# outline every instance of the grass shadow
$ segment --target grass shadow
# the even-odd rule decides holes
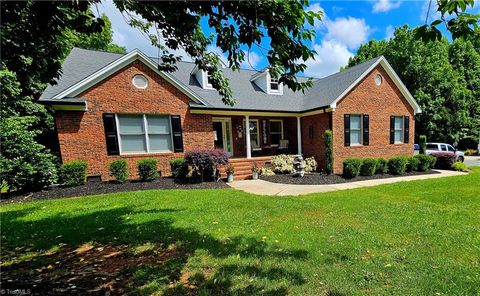
[[[41,294],[56,293],[73,293],[77,294],[106,293],[120,294],[135,291],[148,294],[160,291],[165,294],[228,294],[245,295],[249,294],[280,295],[287,293],[288,287],[263,284],[239,285],[238,278],[254,276],[270,282],[281,281],[290,285],[302,285],[304,281],[302,274],[276,266],[276,268],[264,268],[243,262],[238,264],[222,263],[206,276],[199,279],[185,273],[185,268],[189,261],[198,252],[203,252],[218,262],[230,256],[235,255],[256,260],[279,258],[283,260],[296,259],[307,259],[307,251],[295,249],[279,250],[258,239],[244,236],[236,236],[220,240],[208,234],[201,233],[193,227],[183,228],[174,226],[175,219],[160,215],[164,213],[171,214],[181,210],[173,209],[143,210],[132,207],[119,207],[111,209],[99,209],[86,213],[60,213],[40,219],[33,220],[26,215],[43,209],[31,208],[26,210],[3,212],[1,216],[2,228],[2,278],[10,280],[9,285],[13,287],[35,285],[35,291]],[[141,214],[145,213],[152,214],[152,219],[145,222],[132,221],[127,218],[136,213]],[[154,243],[154,247],[140,254],[131,254],[132,247],[144,245]],[[29,252],[36,253],[30,258],[19,258],[19,255]],[[95,276],[99,272],[104,276]],[[76,277],[67,276],[76,273]]]

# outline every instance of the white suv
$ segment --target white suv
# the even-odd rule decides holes
[[[452,145],[444,143],[427,143],[426,148],[426,154],[429,155],[432,153],[437,152],[448,152],[455,153],[456,161],[464,162],[464,153],[461,151],[456,150]]]

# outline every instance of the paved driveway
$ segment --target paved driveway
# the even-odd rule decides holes
[[[468,166],[480,166],[480,156],[465,156],[464,163]]]

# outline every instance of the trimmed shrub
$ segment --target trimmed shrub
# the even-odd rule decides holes
[[[360,170],[360,175],[365,176],[371,176],[375,174],[377,164],[377,160],[376,160],[372,158],[367,158],[362,160],[362,164]]]
[[[406,171],[408,172],[417,171],[418,169],[419,163],[420,163],[419,159],[413,156],[407,158],[407,164]]]
[[[270,168],[263,166],[260,170],[260,175],[267,176],[272,176],[276,174],[270,169]]]
[[[466,149],[464,153],[465,156],[474,156],[478,154],[478,151],[473,149]]]
[[[325,138],[325,142],[326,162],[326,166],[325,170],[327,174],[332,174],[333,172],[333,165],[334,161],[333,150],[333,132],[330,130],[326,130],[324,134]]]
[[[73,161],[67,162],[61,165],[59,172],[59,176],[61,183],[65,186],[69,187],[73,186],[77,186],[85,184],[87,173],[87,169],[88,165],[86,161],[80,160]]]
[[[407,166],[408,161],[407,157],[397,156],[399,157],[394,157],[389,159],[388,162],[388,172],[391,174],[395,175],[399,175],[404,174]]]
[[[157,160],[153,159],[142,159],[137,161],[137,165],[138,175],[141,181],[146,181],[150,182],[154,180],[158,177],[159,177],[159,174],[157,170]]]
[[[118,183],[124,183],[128,178],[129,173],[128,172],[128,165],[126,160],[124,159],[118,159],[111,162],[110,161],[109,167],[110,175],[113,176]]]
[[[420,135],[419,138],[419,144],[420,148],[419,153],[422,154],[426,154],[426,145],[427,139],[425,135]]]
[[[185,153],[185,158],[187,165],[191,166],[192,171],[188,173],[191,181],[196,182],[203,182],[207,176],[212,179],[217,172],[218,165],[227,165],[229,157],[230,157],[228,153],[221,149],[195,149]]]
[[[293,163],[294,157],[295,156],[291,155],[279,154],[281,155],[273,156],[271,162],[273,172],[277,174],[285,174],[292,173],[293,169]]]
[[[183,158],[175,158],[169,161],[171,169],[172,176],[176,179],[178,180],[182,180],[186,178],[188,173],[188,165],[187,161]]]
[[[362,159],[352,158],[348,158],[343,161],[343,174],[344,178],[350,179],[358,176],[360,172],[360,169],[362,165]]]
[[[315,172],[317,169],[317,163],[314,157],[309,157],[304,160],[305,164],[305,172]]]
[[[437,158],[431,155],[429,155],[430,164],[430,168],[433,169],[435,166],[437,159]]]
[[[415,155],[414,158],[417,159],[418,163],[417,167],[417,171],[425,172],[426,171],[431,167],[432,159],[433,157],[433,161],[435,161],[435,157],[428,155],[422,154],[418,154],[420,155]]]
[[[461,162],[456,162],[452,165],[452,169],[456,171],[468,172],[468,168],[466,164]]]
[[[378,174],[386,174],[388,172],[387,161],[387,160],[382,158],[378,158],[377,160],[376,169],[375,173]]]
[[[455,161],[455,154],[451,152],[433,152],[435,153],[430,154],[436,158],[435,168],[440,169],[448,170],[452,169],[452,166]]]

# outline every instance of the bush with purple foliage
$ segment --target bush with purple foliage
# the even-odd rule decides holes
[[[452,166],[455,162],[455,153],[451,152],[435,152],[430,154],[436,158],[435,167],[436,169],[440,169],[451,170]]]
[[[188,165],[191,166],[193,179],[198,179],[198,181],[203,182],[205,177],[212,177],[216,175],[218,165],[227,165],[230,155],[222,149],[194,149],[185,153],[185,159]]]

